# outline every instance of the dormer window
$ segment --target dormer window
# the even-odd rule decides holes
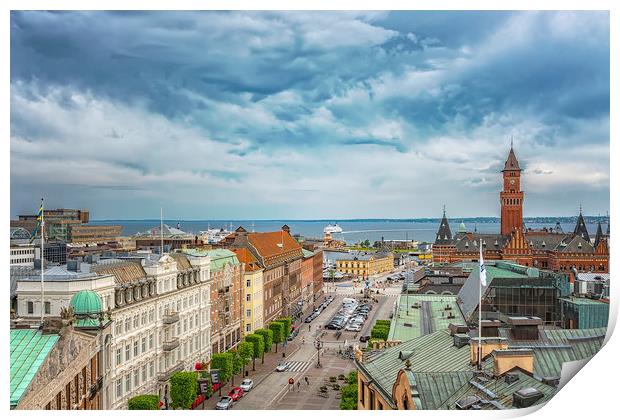
[[[499,241],[495,240],[494,245],[495,246],[497,247],[498,246],[498,242]]]
[[[544,247],[546,246],[545,242],[543,239],[541,246]]]

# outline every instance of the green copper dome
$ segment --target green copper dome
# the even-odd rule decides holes
[[[102,311],[102,302],[99,296],[95,292],[91,291],[80,291],[73,296],[71,300],[70,304],[74,311],[75,315],[86,315],[97,314]]]
[[[459,226],[458,232],[462,232],[465,233],[466,231],[466,227],[464,223],[462,221]]]

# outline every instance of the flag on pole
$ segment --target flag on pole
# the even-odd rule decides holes
[[[37,234],[43,223],[43,213],[44,209],[43,204],[43,199],[41,199],[41,202],[39,211],[37,215],[37,224],[31,235],[29,242],[30,244],[36,238]]]
[[[480,247],[480,258],[479,262],[480,266],[480,281],[483,287],[487,285],[486,278],[486,270],[485,265],[483,259],[482,246],[482,242],[481,240]]]

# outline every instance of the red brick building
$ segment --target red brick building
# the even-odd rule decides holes
[[[298,303],[301,299],[302,289],[301,275],[303,254],[302,249],[298,242],[291,236],[289,227],[284,225],[280,231],[270,232],[249,233],[241,226],[217,245],[228,248],[246,248],[253,254],[264,269],[263,276],[263,321],[265,325],[274,319],[281,316],[297,316],[299,308]]]
[[[574,231],[570,233],[563,233],[560,228],[539,230],[525,229],[523,222],[523,211],[524,193],[520,187],[521,170],[512,146],[503,170],[503,189],[500,193],[501,215],[501,232],[497,234],[483,234],[475,232],[466,232],[462,223],[457,233],[453,236],[444,210],[433,248],[433,263],[449,263],[463,261],[478,261],[481,242],[485,260],[510,260],[522,265],[570,273],[572,266],[579,271],[609,272],[609,229],[604,236],[600,223],[594,241],[591,241],[583,216],[580,212]]]

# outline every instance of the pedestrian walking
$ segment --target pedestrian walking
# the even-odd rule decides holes
[[[299,380],[298,379],[297,384],[298,392],[300,392],[300,387],[301,385]]]
[[[306,336],[302,337],[302,344],[305,344],[305,337]]]
[[[309,324],[308,327],[309,331],[311,331],[311,324]]]
[[[307,385],[308,387],[309,385],[309,380],[307,376],[305,376],[304,379]]]

